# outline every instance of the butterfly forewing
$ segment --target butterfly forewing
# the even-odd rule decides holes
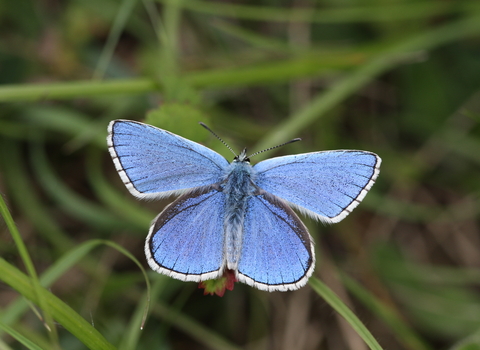
[[[125,184],[132,194],[140,198],[158,198],[187,189],[214,184],[219,181],[228,162],[222,156],[210,149],[199,144],[158,128],[134,121],[118,120],[111,122],[108,129],[109,133],[107,140],[110,153],[114,161],[116,168]]]
[[[146,242],[145,251],[149,264],[153,270],[184,281],[201,281],[213,278],[218,278],[222,271],[224,238],[223,227],[225,195],[211,187],[204,187],[193,192],[182,195],[165,209],[152,223]]]
[[[336,151],[318,152],[280,157],[269,159],[259,163],[253,167],[258,173],[256,183],[262,189],[284,199],[292,204],[302,212],[322,221],[333,223],[341,221],[360,203],[377,178],[381,161],[379,157],[373,153],[362,151],[340,150]]]
[[[238,268],[239,280],[262,290],[277,291],[296,290],[305,284],[313,271],[315,261],[314,254],[313,242],[305,226],[293,211],[280,199],[268,193],[263,193],[248,200],[244,226],[242,252]]]

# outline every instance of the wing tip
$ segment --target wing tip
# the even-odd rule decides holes
[[[121,163],[118,155],[113,144],[113,131],[111,134],[109,129],[109,134],[107,138],[108,149],[116,170],[125,186],[126,186],[130,193],[136,197],[142,199],[147,195],[138,191],[133,185],[132,181],[128,176]],[[109,127],[110,129],[110,124]]]
[[[379,175],[380,171],[380,167],[382,160],[378,155],[372,152],[366,151],[361,151],[374,156],[376,161],[372,167],[374,170],[372,175],[369,180],[365,185],[357,196],[357,197],[353,198],[352,202],[340,212],[336,217],[328,218],[327,222],[333,223],[337,223],[341,221],[353,211],[361,202],[365,197],[372,187]]]

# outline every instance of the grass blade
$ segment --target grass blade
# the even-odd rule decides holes
[[[0,329],[6,332],[20,343],[26,347],[31,350],[42,350],[42,348],[37,345],[29,339],[24,336],[12,328],[1,322],[0,323]]]
[[[313,276],[309,281],[310,286],[314,289],[317,294],[319,295],[333,308],[344,318],[372,350],[382,350],[382,348],[373,336],[358,318],[340,299],[330,288],[322,282]]]
[[[70,307],[54,295],[42,287],[33,290],[31,283],[31,279],[15,267],[8,263],[4,259],[0,258],[0,279],[17,291],[26,298],[38,304],[39,300],[39,295],[44,302],[52,316],[59,323],[90,349],[95,350],[115,350],[116,348],[110,343],[91,325]]]

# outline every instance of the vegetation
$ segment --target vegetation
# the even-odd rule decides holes
[[[476,0],[261,1],[237,2],[197,0],[80,0],[48,1],[0,1],[0,211],[5,222],[0,237],[0,349],[365,349],[480,349],[480,243],[479,200],[480,126],[480,3]],[[304,140],[254,157],[254,162],[270,156],[334,149],[364,149],[381,155],[383,162],[377,182],[360,206],[341,223],[327,226],[303,218],[316,241],[317,268],[308,285],[296,292],[266,293],[238,283],[222,297],[204,295],[198,284],[180,282],[152,272],[146,265],[143,246],[150,222],[169,201],[137,202],[122,185],[108,154],[105,140],[108,121],[121,118],[145,121],[206,145],[231,159],[231,152],[197,124],[202,120],[239,152],[245,145],[253,152],[299,137]]]

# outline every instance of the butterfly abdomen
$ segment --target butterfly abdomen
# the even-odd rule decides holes
[[[226,197],[224,223],[225,245],[227,268],[231,270],[237,270],[237,268],[241,252],[243,236],[244,221],[248,198],[254,195],[255,189],[253,185],[254,171],[248,162],[239,161],[232,162],[227,170],[224,182],[222,187]]]

